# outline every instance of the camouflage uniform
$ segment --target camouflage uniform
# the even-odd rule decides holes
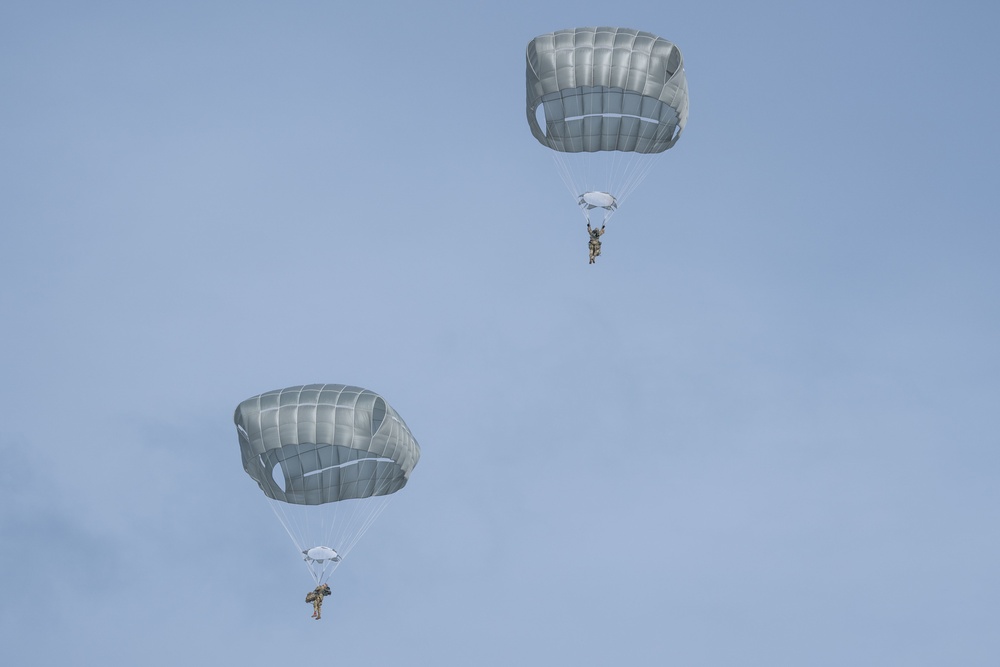
[[[324,583],[307,594],[305,601],[313,603],[314,611],[312,617],[319,621],[321,615],[321,609],[324,596],[329,596],[331,591],[328,585]]]
[[[605,232],[604,224],[600,229],[593,229],[588,221],[587,228],[590,236],[589,243],[589,247],[590,255],[589,259],[591,264],[595,263],[596,259],[601,253],[601,245],[600,238]]]

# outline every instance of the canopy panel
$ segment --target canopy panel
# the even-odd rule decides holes
[[[569,153],[611,151],[660,153],[675,145],[686,122],[688,110],[687,86],[681,52],[673,43],[650,33],[624,28],[586,27],[558,31],[537,37],[528,44],[526,55],[527,118],[533,134],[540,143],[556,151]],[[539,120],[539,105],[545,117]]]

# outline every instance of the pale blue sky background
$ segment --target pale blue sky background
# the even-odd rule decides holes
[[[998,176],[996,5],[988,2],[504,2],[488,3],[178,2],[35,2],[0,4],[0,302],[3,318],[0,372],[0,663],[24,665],[334,664],[790,666],[999,664],[1000,524]],[[262,391],[308,382],[351,382],[379,391],[404,416],[424,451],[409,483],[338,572],[320,624],[301,600],[312,583],[256,486],[241,469],[232,412],[238,401]],[[612,220],[599,264],[588,267],[582,218],[524,119],[524,47],[538,33],[585,25],[617,25],[651,31],[676,42],[685,53],[692,111],[684,137]]]

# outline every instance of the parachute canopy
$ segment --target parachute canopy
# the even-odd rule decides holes
[[[293,387],[267,392],[240,402],[233,417],[238,431],[244,468],[269,498],[295,504],[315,505],[353,498],[364,498],[392,493],[403,487],[419,458],[419,446],[404,422],[381,396],[363,388],[338,384],[318,384]],[[281,483],[274,477],[279,468]]]
[[[555,31],[535,38],[527,46],[527,118],[533,134],[540,143],[554,150],[568,153],[606,151],[660,153],[675,145],[686,122],[688,110],[687,86],[681,52],[674,44],[653,34],[624,28],[590,27]],[[544,110],[544,130],[535,114],[540,104]]]
[[[682,54],[676,45],[651,33],[624,28],[586,27],[556,31],[538,36],[528,44],[526,54],[526,115],[532,134],[543,145],[551,150],[562,178],[589,222],[592,209],[603,209],[604,223],[649,173],[657,155],[676,145],[688,117],[688,94]]]
[[[420,457],[420,448],[405,422],[381,396],[367,389],[343,384],[312,384],[271,391],[241,401],[234,413],[244,469],[271,503],[318,584],[331,573],[384,508],[387,497],[405,486]]]

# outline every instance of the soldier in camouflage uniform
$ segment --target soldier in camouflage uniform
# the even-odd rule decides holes
[[[324,596],[328,596],[331,595],[331,590],[328,585],[325,583],[318,586],[312,591],[308,593],[305,600],[308,604],[310,601],[313,605],[314,611],[311,617],[319,620],[321,616],[321,609]]]
[[[587,227],[590,238],[589,241],[589,250],[590,254],[589,259],[589,263],[591,264],[595,263],[596,259],[601,253],[601,243],[600,238],[605,232],[605,227],[602,223],[601,229],[593,229],[588,220]]]

